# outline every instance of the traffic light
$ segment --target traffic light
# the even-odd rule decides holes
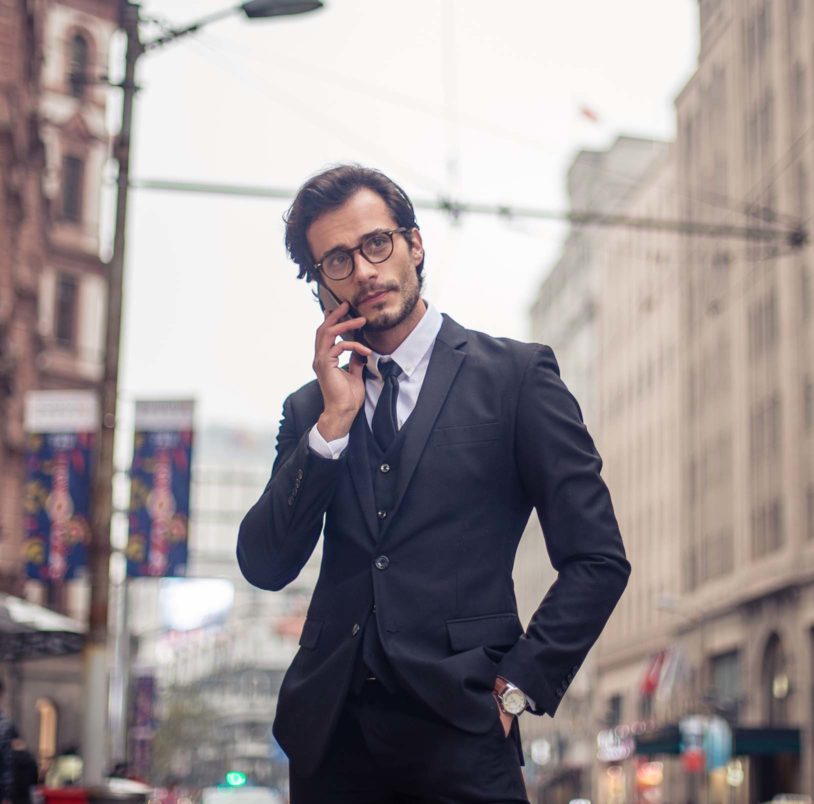
[[[225,778],[226,785],[230,787],[241,787],[246,785],[247,781],[247,777],[245,773],[233,770],[226,773]]]

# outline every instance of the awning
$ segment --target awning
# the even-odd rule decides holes
[[[0,593],[0,661],[9,661],[13,662],[50,656],[66,655],[81,652],[84,644],[84,626],[75,620],[20,598]]]
[[[800,729],[768,726],[758,727],[734,726],[733,731],[733,756],[764,756],[780,754],[800,754],[801,749]],[[678,724],[670,724],[635,736],[635,753],[640,756],[679,755],[681,751],[681,736]]]

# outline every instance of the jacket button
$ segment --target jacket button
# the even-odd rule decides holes
[[[289,507],[293,506],[295,499],[293,495],[289,495],[287,502]]]
[[[298,477],[295,481],[295,489],[299,489],[301,485],[301,481]]]
[[[389,472],[391,468],[389,464],[385,463],[383,463],[380,467],[380,471],[383,473],[387,473]]]
[[[302,480],[304,476],[303,470],[301,469],[299,469],[296,476],[298,480]]]
[[[379,510],[378,512],[377,510],[377,517],[381,520],[385,520],[388,515],[387,511],[383,510]]]
[[[372,607],[372,613],[376,613],[377,609],[376,608],[376,604],[374,603]]]
[[[384,555],[377,557],[374,563],[375,567],[380,570],[384,570],[388,567],[390,562],[388,557]]]
[[[354,623],[351,630],[351,635],[355,637],[360,631],[360,627],[358,623]]]

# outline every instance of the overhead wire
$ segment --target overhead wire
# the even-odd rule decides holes
[[[271,99],[282,103],[295,111],[312,126],[325,135],[329,135],[355,147],[362,146],[372,152],[378,154],[403,173],[424,187],[438,193],[443,193],[443,186],[439,181],[418,171],[411,165],[407,164],[377,143],[369,140],[343,123],[329,117],[322,111],[318,114],[307,104],[278,85],[271,86],[258,80],[257,76],[229,60],[228,56],[205,40],[212,37],[205,33],[190,41],[200,49],[205,48],[217,59],[240,81],[246,86],[259,93],[266,99]]]

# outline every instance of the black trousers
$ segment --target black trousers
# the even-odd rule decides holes
[[[348,699],[324,761],[314,775],[301,777],[293,763],[290,769],[290,804],[528,804],[514,735],[505,736],[496,706],[494,726],[486,734],[471,734],[460,730],[443,721],[424,705],[401,692],[391,694],[378,682],[367,682],[361,692]]]

